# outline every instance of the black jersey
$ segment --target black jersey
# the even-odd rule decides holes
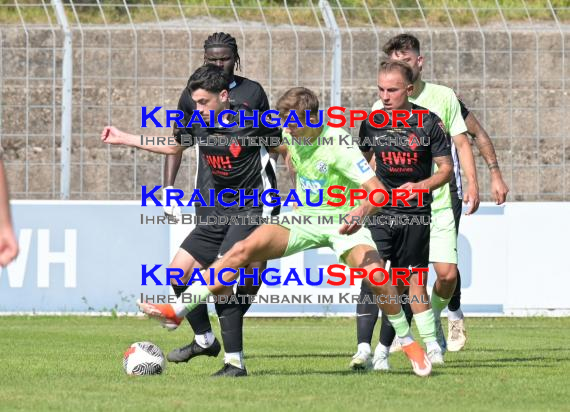
[[[261,201],[261,195],[264,190],[275,189],[277,185],[276,173],[271,162],[267,147],[260,143],[267,143],[268,147],[280,145],[280,130],[276,128],[266,128],[260,122],[259,127],[253,127],[253,120],[245,120],[243,126],[239,128],[241,114],[248,116],[253,116],[253,111],[245,106],[231,106],[231,110],[235,111],[237,115],[228,119],[227,123],[236,122],[236,126],[228,128],[223,127],[205,128],[203,133],[196,137],[196,145],[199,146],[200,162],[204,163],[209,169],[216,194],[225,189],[231,189],[239,194],[223,193],[223,201],[227,203],[236,202],[236,206],[229,206],[225,207],[216,202],[216,206],[234,211],[238,210],[245,211],[249,209],[256,213],[263,209],[263,214],[278,214],[278,208],[265,207]],[[258,196],[258,206],[254,206],[254,199],[246,199],[240,207],[239,195],[253,195],[256,189]],[[205,194],[206,188],[199,188],[201,194]],[[224,144],[226,141],[232,144]],[[263,137],[268,139],[259,139]]]
[[[409,182],[416,183],[429,178],[432,174],[432,162],[434,157],[447,156],[451,155],[450,146],[450,137],[446,132],[439,117],[433,113],[423,114],[423,127],[418,127],[418,116],[414,114],[407,121],[411,128],[406,128],[402,126],[391,127],[391,119],[385,127],[375,129],[366,119],[361,125],[359,134],[361,151],[366,152],[373,150],[376,157],[376,175],[386,187],[391,196],[391,190],[399,187],[403,184]],[[410,214],[431,214],[432,194],[423,195],[423,206],[418,206],[418,197],[408,201],[411,207],[403,207],[400,200],[397,207],[391,207],[391,201],[382,209],[388,212]],[[383,120],[382,115],[375,115],[375,122],[381,124]],[[412,103],[412,109],[424,109]]]
[[[229,95],[231,104],[237,106],[241,106],[262,112],[269,110],[269,103],[265,92],[262,86],[258,83],[249,79],[239,76],[234,76],[234,81],[230,84]],[[197,162],[195,180],[195,187],[201,190],[204,194],[205,200],[209,203],[209,189],[214,188],[214,182],[212,177],[211,170],[207,163],[203,161],[203,157],[199,155],[199,145],[196,145]],[[196,108],[196,104],[192,99],[189,89],[185,88],[180,97],[178,104],[178,110],[184,111],[184,119],[181,124],[187,125],[192,117],[193,112]],[[181,134],[186,134],[191,135],[195,138],[202,136],[206,136],[209,132],[195,123],[192,128],[187,128],[179,129],[175,127],[174,134],[179,142]]]

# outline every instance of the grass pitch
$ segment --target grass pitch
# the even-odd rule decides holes
[[[423,379],[414,376],[402,353],[392,355],[392,373],[354,373],[347,368],[356,345],[355,319],[246,319],[245,340],[249,378],[217,379],[208,376],[223,366],[221,358],[198,358],[187,364],[169,364],[163,376],[129,377],[122,371],[122,353],[132,342],[148,340],[157,343],[165,352],[190,341],[190,331],[187,325],[170,334],[148,319],[132,318],[50,317],[0,317],[0,410],[72,410],[76,411],[157,410],[277,411],[282,410],[364,411],[381,410],[471,410],[500,411],[570,410],[570,318],[499,318],[467,319],[469,339],[465,352],[446,354],[446,365],[435,369],[431,377]]]

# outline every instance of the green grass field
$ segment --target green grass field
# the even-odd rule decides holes
[[[464,352],[446,354],[446,366],[436,368],[428,379],[415,378],[403,354],[399,353],[392,356],[392,373],[354,373],[346,368],[355,347],[355,319],[246,319],[246,338],[248,378],[216,379],[208,376],[221,367],[221,358],[196,359],[188,364],[169,364],[165,374],[151,377],[127,377],[122,370],[122,353],[132,342],[150,340],[166,351],[189,341],[189,327],[169,333],[150,320],[137,318],[85,317],[0,317],[0,410],[72,410],[79,411],[102,410],[168,410],[269,411],[286,410],[365,411],[408,408],[412,410],[499,410],[503,411],[570,410],[570,318],[504,318],[468,319],[469,342]]]

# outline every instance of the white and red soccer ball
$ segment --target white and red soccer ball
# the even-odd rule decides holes
[[[150,342],[135,342],[125,351],[123,359],[123,365],[125,372],[129,375],[155,375],[160,374],[166,369],[166,361],[163,353],[158,346]]]

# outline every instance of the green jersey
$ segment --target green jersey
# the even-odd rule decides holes
[[[420,95],[415,98],[409,97],[410,102],[425,108],[434,113],[441,119],[447,131],[452,137],[466,132],[467,128],[461,114],[461,106],[453,90],[444,86],[426,82],[425,86]],[[451,197],[449,183],[433,191],[432,211],[447,208],[451,208]],[[372,110],[379,110],[383,108],[382,100],[379,100],[373,105]],[[437,171],[437,166],[435,166],[433,171]]]
[[[367,161],[362,154],[357,146],[342,144],[341,137],[350,136],[348,132],[341,128],[332,128],[325,125],[319,137],[315,139],[312,145],[306,145],[292,144],[287,146],[293,166],[296,170],[296,191],[303,205],[297,208],[298,214],[311,215],[327,215],[347,213],[359,204],[350,207],[349,196],[349,190],[359,188],[362,184],[375,176]],[[344,205],[337,207],[328,205],[327,201],[339,202],[339,198],[331,198],[327,193],[328,187],[335,185],[347,187],[344,191],[338,189],[333,191],[334,193],[343,194],[347,199]],[[306,193],[310,193],[310,203],[319,203],[322,196],[322,205],[317,207],[306,206]],[[332,141],[332,144],[318,144]]]

